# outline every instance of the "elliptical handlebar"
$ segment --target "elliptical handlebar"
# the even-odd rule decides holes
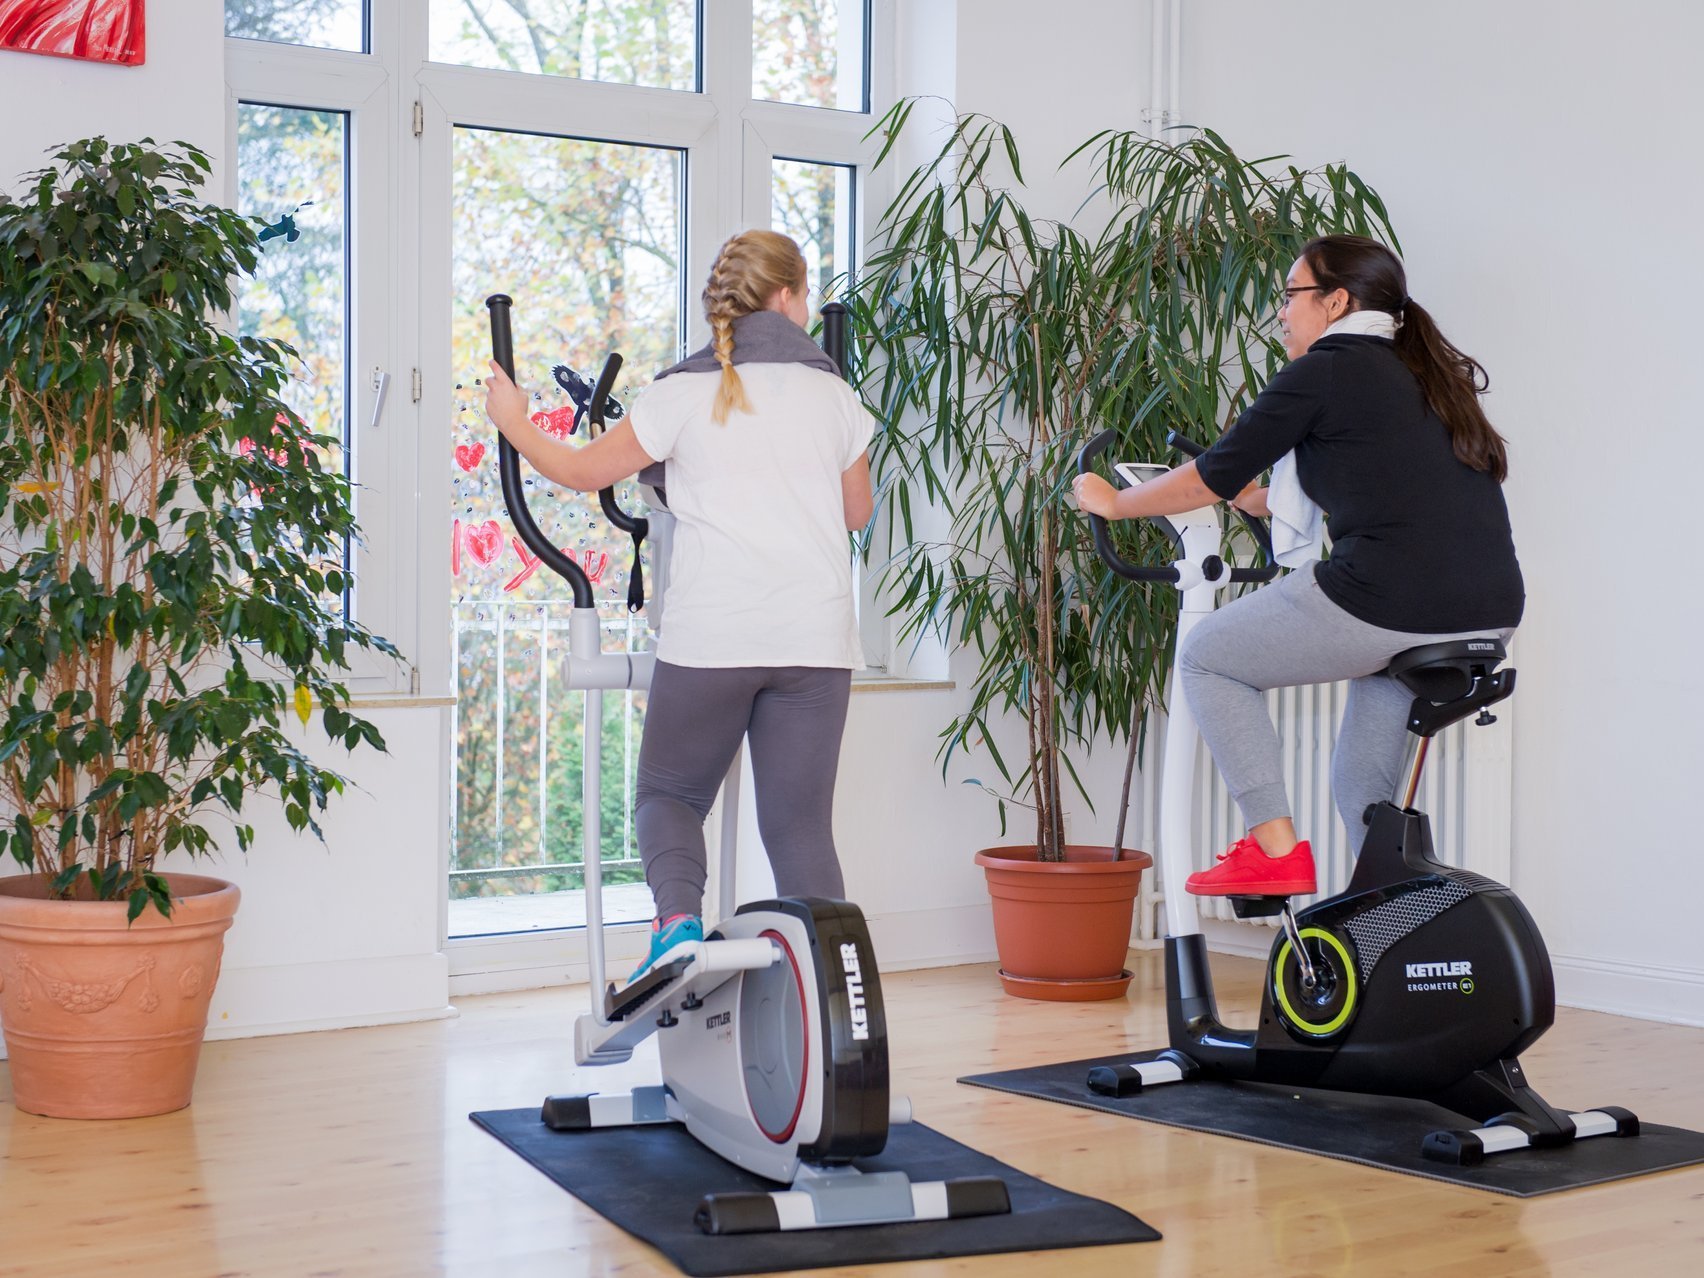
[[[821,308],[822,330],[822,348],[834,362],[841,376],[850,382],[850,372],[847,360],[847,306],[838,302],[828,302]]]
[[[527,503],[519,468],[520,454],[508,440],[500,434],[498,443],[500,480],[504,500],[517,531],[525,543],[548,567],[567,580],[572,590],[575,609],[593,608],[594,598],[590,581],[581,565],[554,545],[538,526]],[[511,318],[512,297],[498,292],[486,299],[490,320],[493,358],[511,379],[515,379]],[[606,364],[605,373],[599,380],[600,391],[607,393],[609,382],[613,382],[615,373]],[[615,367],[619,369],[619,357],[612,357]],[[594,404],[601,402],[601,396],[594,399]]]
[[[507,439],[499,435],[499,474],[505,503],[522,541],[551,569],[570,583],[576,610],[595,607],[590,580],[579,563],[555,546],[539,529],[527,503],[519,468],[519,453]],[[629,609],[636,612],[645,605],[638,547],[649,532],[649,520],[626,513],[618,506],[613,485],[598,491],[600,508],[613,526],[634,537],[635,555],[629,586]],[[511,379],[515,379],[511,319],[512,297],[499,293],[488,297],[493,357]],[[611,353],[606,359],[586,407],[589,419],[588,438],[595,438],[604,428],[604,407],[623,362],[621,354]]]

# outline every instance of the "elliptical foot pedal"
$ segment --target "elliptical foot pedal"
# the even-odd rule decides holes
[[[692,959],[681,958],[665,963],[659,964],[637,980],[619,989],[612,984],[607,987],[604,998],[605,1019],[609,1021],[625,1020],[643,1008],[656,992],[672,982],[691,965]]]

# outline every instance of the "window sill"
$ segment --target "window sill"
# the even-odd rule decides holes
[[[949,691],[956,688],[956,682],[952,680],[908,678],[883,675],[862,676],[854,674],[851,686],[853,694],[919,691]]]

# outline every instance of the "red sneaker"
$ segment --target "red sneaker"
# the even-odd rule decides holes
[[[1306,841],[1299,842],[1291,852],[1282,857],[1272,858],[1266,855],[1252,836],[1247,836],[1232,845],[1211,869],[1191,874],[1186,881],[1186,891],[1198,895],[1231,896],[1282,896],[1314,893],[1317,887],[1315,870],[1310,844]]]

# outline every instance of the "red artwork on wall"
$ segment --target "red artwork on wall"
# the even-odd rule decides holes
[[[145,0],[0,0],[0,50],[28,52],[129,65],[141,65],[145,59]]]

